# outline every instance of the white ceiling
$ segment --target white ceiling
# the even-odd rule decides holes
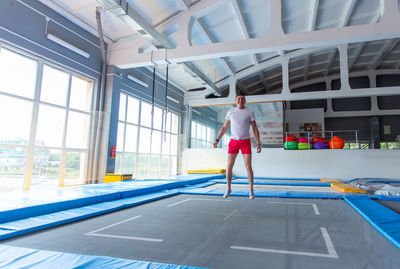
[[[103,30],[107,43],[130,44],[135,43],[145,50],[155,50],[160,43],[157,39],[141,32],[140,19],[164,36],[175,48],[179,39],[175,35],[177,26],[173,22],[178,19],[180,14],[206,0],[125,0],[140,16],[138,25],[128,23],[115,15],[110,7],[118,0],[39,0],[81,26],[93,33],[97,31],[95,12],[97,6],[105,7],[102,17]],[[281,22],[283,31],[286,35],[365,24],[374,24],[380,21],[382,15],[381,0],[282,0]],[[270,17],[271,2],[280,0],[231,0],[195,19],[190,38],[192,45],[198,45],[264,37],[268,36],[271,30]],[[282,67],[274,60],[268,65],[268,61],[291,52],[287,51],[270,52],[193,61],[191,66],[203,74],[212,83],[217,84],[232,76],[238,76],[248,68],[264,64],[260,68],[240,80],[237,86],[250,94],[259,94],[279,91],[282,86]],[[379,69],[398,70],[400,66],[400,47],[399,38],[348,44],[348,58],[350,77],[352,72],[365,71]],[[337,46],[312,51],[304,49],[304,54],[291,59],[289,65],[289,85],[296,85],[302,82],[339,73],[339,55]],[[208,86],[198,74],[183,64],[171,64],[168,77],[184,91]],[[161,66],[156,70],[161,74],[165,74],[165,67]],[[222,83],[221,88],[227,85]]]

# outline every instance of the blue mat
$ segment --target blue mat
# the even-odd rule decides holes
[[[280,181],[272,182],[262,182],[254,180],[253,183],[255,185],[277,185],[296,186],[319,186],[330,187],[331,185],[330,183],[318,182],[278,182]],[[232,180],[232,184],[248,184],[248,181],[236,180]],[[224,183],[228,182],[224,179],[216,179],[218,180],[213,180],[214,182],[219,183]]]
[[[383,235],[398,248],[400,249],[400,214],[392,210],[377,202],[370,199],[358,199],[354,197],[346,197],[345,200],[348,203],[359,213],[373,226]]]
[[[101,256],[84,255],[51,251],[8,246],[0,245],[0,268],[108,268],[112,269],[117,268],[153,269],[194,269],[199,267],[184,266],[180,265],[166,264],[154,262],[140,261],[116,258]]]

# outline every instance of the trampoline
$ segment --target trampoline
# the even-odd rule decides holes
[[[350,206],[344,200],[276,198],[257,198],[251,201],[246,197],[230,197],[226,199],[216,196],[179,194],[77,222],[11,239],[1,241],[1,245],[82,254],[106,256],[120,258],[210,268],[394,268],[395,264],[400,264],[400,250],[384,237]]]

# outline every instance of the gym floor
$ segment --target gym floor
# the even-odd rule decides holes
[[[139,260],[212,268],[395,268],[400,262],[400,251],[376,230],[368,222],[343,200],[278,198],[258,198],[251,200],[247,197],[230,197],[226,200],[219,196],[178,194],[174,196],[69,224],[3,241],[2,245],[25,247],[29,248]]]

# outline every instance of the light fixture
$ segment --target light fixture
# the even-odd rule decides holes
[[[86,58],[90,58],[90,54],[82,50],[67,42],[49,33],[47,33],[46,37],[50,40],[80,55]]]
[[[167,96],[167,99],[174,102],[178,104],[180,103],[179,100],[176,99],[170,96]]]
[[[133,76],[128,74],[127,77],[129,79],[132,81],[133,81],[141,85],[142,86],[147,88],[148,86],[148,84],[137,78]]]

